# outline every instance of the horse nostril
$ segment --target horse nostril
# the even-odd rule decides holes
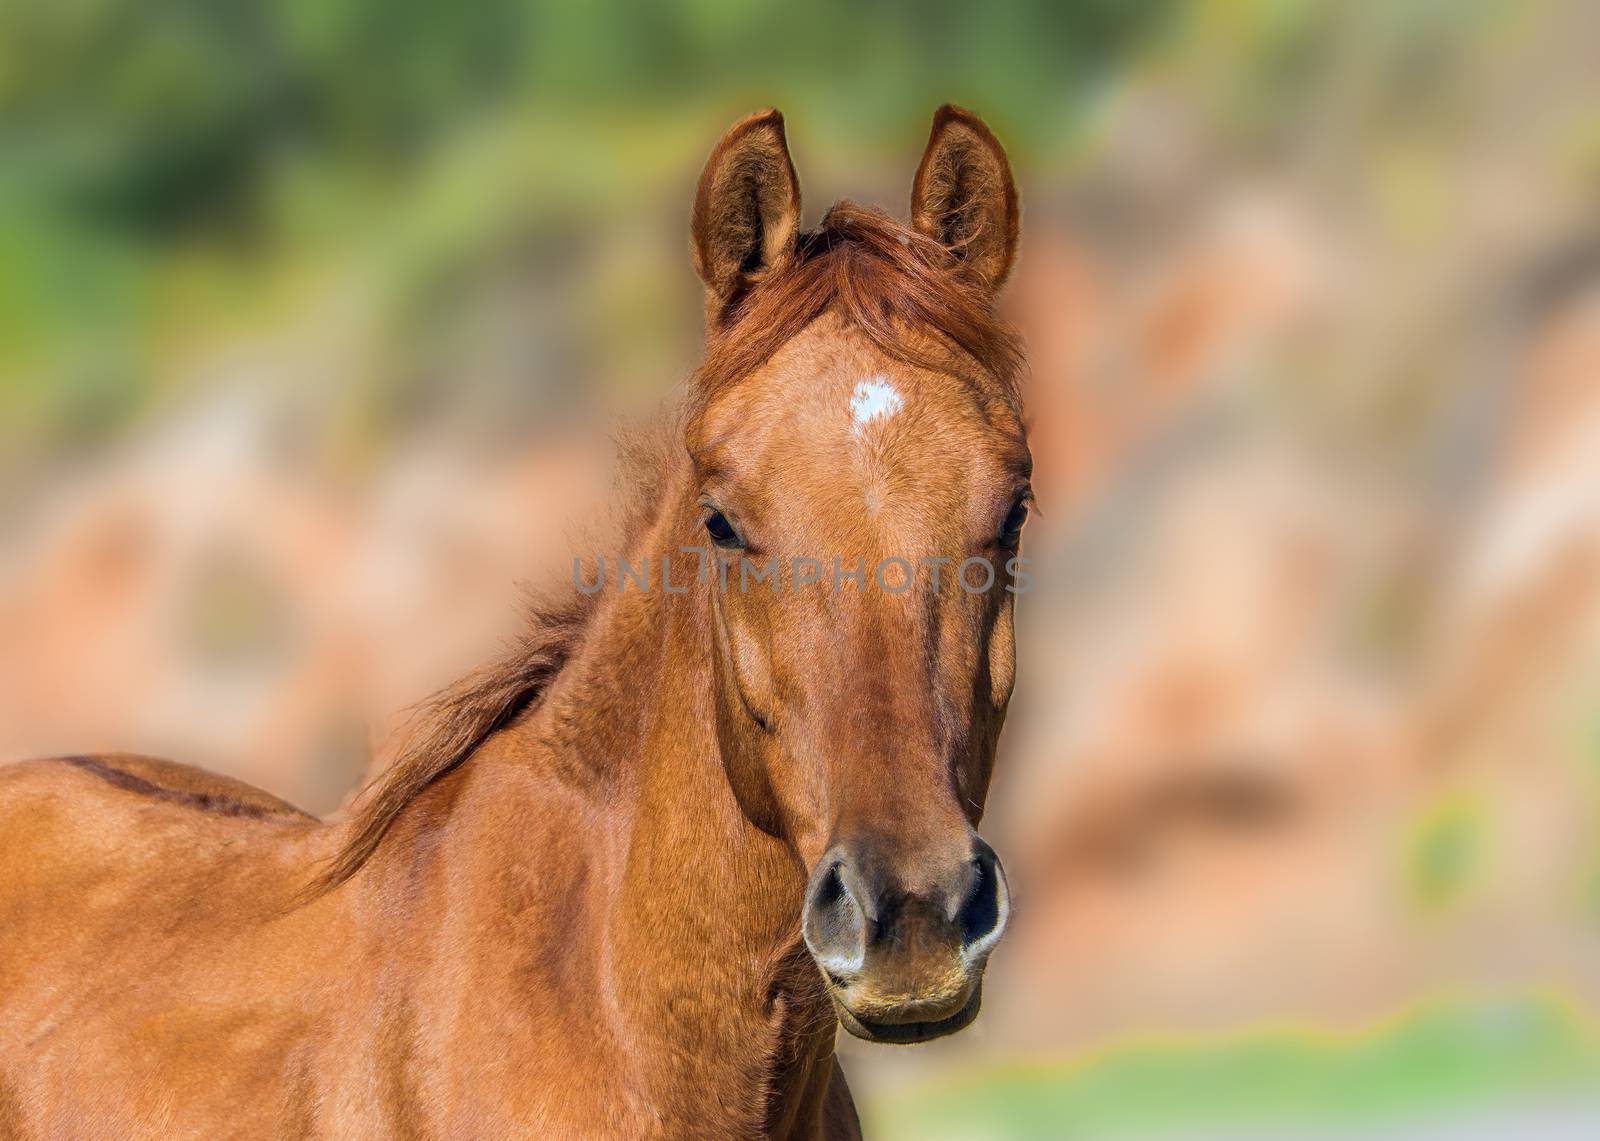
[[[834,982],[841,983],[862,968],[865,952],[865,924],[862,909],[849,885],[849,871],[841,858],[825,862],[814,876],[808,891],[802,927],[803,940],[819,964]]]
[[[974,874],[972,887],[958,915],[963,946],[969,954],[982,954],[993,948],[1004,928],[1009,910],[1009,895],[1003,871],[997,857],[987,844],[978,839],[976,855],[973,860]]]
[[[818,885],[812,905],[825,908],[833,906],[847,891],[840,873],[841,864],[835,863],[828,868]]]

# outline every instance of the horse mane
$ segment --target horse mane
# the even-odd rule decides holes
[[[698,375],[698,396],[702,401],[755,370],[823,313],[833,309],[889,357],[933,369],[949,368],[949,357],[922,347],[907,332],[927,334],[975,360],[993,382],[998,394],[1020,413],[1020,388],[1025,356],[1019,335],[995,315],[989,288],[958,273],[960,254],[892,219],[881,210],[841,200],[828,211],[818,229],[800,234],[791,255],[768,275],[755,275],[731,296],[711,329],[704,363]]]
[[[950,360],[926,349],[927,335],[978,362],[1001,399],[1018,409],[1024,356],[1019,336],[995,316],[988,291],[955,273],[958,255],[874,209],[842,201],[829,210],[818,229],[798,235],[791,256],[772,273],[757,276],[730,298],[708,333],[705,359],[691,386],[691,407],[754,371],[822,314],[833,310],[889,356],[924,367],[948,367]],[[534,602],[524,631],[502,658],[465,676],[419,707],[395,760],[357,797],[349,834],[309,889],[312,896],[331,890],[355,875],[371,858],[398,817],[422,791],[467,760],[488,738],[537,706],[589,630],[601,594],[584,594],[569,583],[562,592]],[[623,443],[635,484],[623,531],[631,539],[648,520],[670,447],[682,447],[676,433],[658,429]]]

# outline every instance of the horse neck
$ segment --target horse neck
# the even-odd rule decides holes
[[[679,1104],[687,1115],[706,1113],[705,1097],[726,1111],[729,1091],[747,1091],[741,1112],[774,1121],[794,1120],[827,1082],[836,1023],[798,932],[805,874],[785,843],[757,829],[740,810],[724,769],[714,671],[710,583],[696,583],[696,555],[676,554],[670,574],[675,588],[688,583],[688,593],[663,593],[657,552],[677,551],[694,519],[693,494],[686,488],[663,497],[663,509],[630,554],[633,566],[649,555],[651,586],[620,591],[612,574],[589,633],[536,715],[508,731],[496,754],[502,764],[535,755],[600,808],[604,825],[583,838],[608,887],[597,945],[600,975],[643,1070],[653,1104]]]
[[[639,728],[638,772],[617,904],[610,919],[616,959],[636,966],[622,984],[625,1001],[630,988],[641,1020],[670,1047],[660,1058],[694,1059],[692,1070],[679,1076],[699,1089],[715,1088],[714,1067],[727,1069],[724,1088],[745,1086],[768,1119],[782,1117],[812,1079],[813,1066],[830,1064],[835,1021],[798,931],[806,876],[796,858],[783,842],[757,829],[740,809],[727,778],[721,742],[729,740],[716,697],[709,585],[686,596],[650,595],[662,636],[650,707]]]

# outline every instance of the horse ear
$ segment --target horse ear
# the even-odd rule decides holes
[[[770,108],[750,116],[732,126],[711,153],[700,179],[692,219],[692,238],[695,267],[706,287],[708,317],[714,322],[734,297],[755,280],[782,266],[792,255],[800,213],[800,187],[788,151],[782,114]]]
[[[971,112],[947,103],[936,111],[928,144],[915,177],[912,193],[912,220],[915,230],[943,245],[955,258],[961,275],[993,292],[1002,285],[1014,263],[1019,231],[1018,197],[1006,152],[982,120]]]

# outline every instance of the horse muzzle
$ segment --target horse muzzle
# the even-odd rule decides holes
[[[964,1029],[979,1012],[983,969],[1006,924],[1010,907],[1004,872],[992,849],[974,834],[961,858],[911,869],[881,855],[885,847],[867,842],[834,844],[819,862],[808,886],[801,930],[808,948],[822,971],[842,1024],[855,1036],[874,1042],[914,1044]]]

